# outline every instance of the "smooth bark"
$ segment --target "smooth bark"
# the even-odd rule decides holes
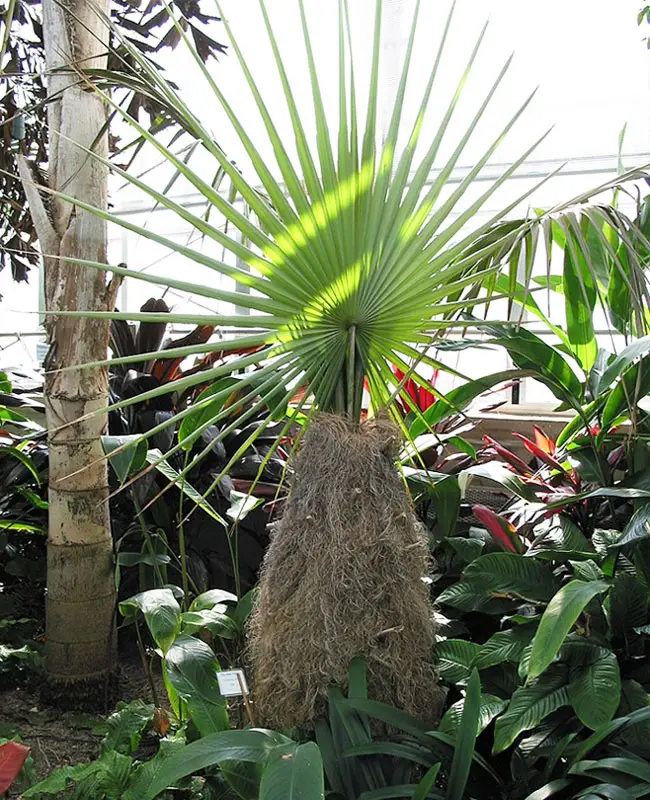
[[[107,227],[100,218],[52,195],[39,193],[27,161],[22,159],[20,167],[39,237],[45,272],[46,325],[50,342],[45,389],[50,454],[46,629],[47,676],[55,683],[102,679],[115,665],[113,550],[109,516],[107,471],[100,438],[106,427],[106,415],[84,416],[107,408],[107,372],[101,368],[57,373],[57,369],[106,358],[109,330],[106,321],[57,317],[56,311],[105,311],[114,308],[117,283],[107,283],[103,273],[70,263],[69,258],[107,262]],[[107,115],[104,103],[80,77],[85,68],[106,68],[107,55],[109,0],[43,0],[45,50],[48,73],[50,157],[48,187],[101,208],[107,208],[107,169],[86,150],[107,156]]]

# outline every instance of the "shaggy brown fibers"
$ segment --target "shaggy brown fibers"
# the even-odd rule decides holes
[[[427,721],[434,721],[439,714],[440,698],[432,664],[434,632],[428,588],[422,579],[429,569],[428,543],[394,463],[400,440],[398,430],[388,421],[374,420],[356,426],[337,416],[322,414],[310,426],[297,461],[295,479],[282,519],[277,523],[262,567],[259,600],[250,625],[249,654],[252,662],[256,723],[279,728],[310,727],[323,710],[329,685],[345,686],[351,659],[362,655],[368,667],[369,697],[395,705]]]

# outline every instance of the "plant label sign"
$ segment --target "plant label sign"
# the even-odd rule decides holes
[[[242,669],[235,669],[237,670],[221,671],[217,672],[217,678],[221,695],[225,697],[239,696],[248,694],[248,689],[244,673]]]

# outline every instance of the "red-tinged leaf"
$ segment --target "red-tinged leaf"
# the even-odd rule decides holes
[[[169,342],[163,349],[165,349],[203,344],[208,342],[214,331],[214,326],[204,326],[198,326],[184,337]],[[172,381],[179,377],[178,373],[180,365],[184,359],[178,358],[176,359],[165,359],[154,361],[151,371],[154,376],[162,383],[167,383]]]
[[[534,490],[544,494],[555,493],[557,488],[553,486],[538,479],[527,479],[525,482],[527,486],[531,486]]]
[[[534,434],[534,440],[536,444],[540,449],[545,451],[548,455],[554,455],[556,448],[554,440],[549,437],[542,429],[535,425],[533,426]]]
[[[607,460],[610,467],[615,468],[619,465],[624,458],[626,454],[626,449],[625,445],[620,445],[612,450],[607,457]]]
[[[561,463],[545,450],[537,444],[518,432],[514,432],[513,435],[521,441],[523,445],[528,451],[542,462],[564,473],[566,472]]]
[[[30,753],[30,748],[18,742],[10,741],[0,746],[0,794],[8,791],[20,773],[26,760]]]
[[[531,468],[523,460],[506,448],[501,445],[491,437],[486,435],[483,439],[487,446],[491,448],[505,461],[513,467],[519,472],[525,475],[531,475],[532,473]]]
[[[482,505],[473,505],[473,512],[475,516],[486,528],[497,545],[498,545],[504,550],[520,554],[525,551],[524,545],[515,528],[508,520],[497,514],[491,509]]]

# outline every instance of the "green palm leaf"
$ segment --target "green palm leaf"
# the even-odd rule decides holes
[[[335,131],[325,106],[304,0],[297,0],[312,97],[312,110],[299,109],[264,0],[258,2],[281,83],[297,153],[297,164],[291,158],[270,104],[262,97],[238,37],[224,18],[231,45],[263,124],[257,132],[268,136],[275,164],[267,163],[224,92],[202,62],[179,23],[177,29],[206,80],[210,97],[225,113],[255,171],[252,181],[239,172],[175,89],[122,36],[120,44],[139,67],[140,78],[157,100],[165,102],[206,158],[215,162],[208,172],[192,170],[190,161],[156,138],[95,83],[114,113],[118,114],[185,179],[226,222],[226,227],[181,205],[134,174],[110,167],[157,207],[172,211],[203,240],[210,239],[239,260],[236,267],[110,212],[71,201],[176,254],[180,265],[174,278],[93,263],[88,266],[200,296],[215,306],[215,314],[167,314],[164,321],[219,325],[224,332],[240,327],[256,329],[246,340],[263,346],[256,353],[175,383],[173,389],[187,389],[238,369],[260,368],[278,373],[287,388],[284,404],[297,389],[309,387],[312,407],[360,419],[365,384],[372,414],[387,410],[399,421],[394,401],[398,395],[410,400],[392,372],[395,364],[424,384],[413,363],[440,364],[427,352],[462,311],[488,301],[496,277],[523,233],[511,229],[496,241],[485,238],[486,233],[521,201],[521,196],[471,232],[471,221],[541,141],[535,143],[471,203],[463,204],[466,193],[527,107],[532,95],[517,109],[451,193],[444,190],[510,66],[508,58],[443,164],[437,161],[481,48],[482,31],[452,96],[426,148],[422,134],[432,92],[441,71],[451,12],[432,60],[430,75],[416,105],[417,113],[402,153],[397,152],[416,36],[419,4],[415,8],[394,107],[383,143],[379,145],[377,106],[380,82],[381,0],[376,0],[368,99],[363,108],[356,90],[348,0],[338,0],[338,127]],[[181,277],[184,262],[202,271],[203,281],[188,282]],[[94,313],[99,317],[154,320],[149,313]],[[233,189],[226,194],[202,175],[226,175]],[[139,402],[168,390],[163,387],[124,402]],[[254,313],[223,314],[221,303]],[[264,402],[264,383],[249,387]],[[245,213],[233,203],[236,195],[245,201]],[[225,288],[221,278],[235,281],[235,289]],[[102,86],[110,85],[110,73],[101,74]],[[315,138],[308,136],[313,114]]]

